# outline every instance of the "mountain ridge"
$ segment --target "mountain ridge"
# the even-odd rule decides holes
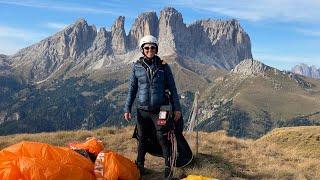
[[[202,94],[200,101],[199,125],[198,128],[208,131],[213,131],[223,129],[227,131],[230,135],[257,138],[274,128],[290,126],[313,125],[320,125],[320,116],[318,112],[318,106],[320,106],[320,82],[314,79],[305,77],[300,75],[270,67],[258,61],[249,59],[241,62],[231,71],[227,74],[215,79],[214,83],[208,86]]]
[[[55,74],[66,75],[74,74],[83,75],[94,73],[97,69],[103,69],[107,71],[122,68],[133,61],[139,58],[141,54],[137,46],[139,39],[144,36],[150,34],[156,36],[159,41],[159,56],[172,56],[176,55],[194,60],[201,63],[228,70],[232,69],[234,66],[244,59],[248,58],[252,58],[251,49],[251,43],[248,35],[236,20],[223,21],[210,19],[204,20],[200,20],[187,26],[183,21],[182,14],[172,7],[167,7],[160,11],[160,17],[158,18],[155,12],[147,12],[140,14],[132,25],[130,30],[127,35],[124,28],[125,16],[119,16],[114,22],[109,31],[102,27],[98,32],[95,25],[89,25],[83,18],[79,19],[73,24],[68,26],[61,31],[37,43],[22,49],[15,54],[9,57],[13,69],[15,73],[31,81],[40,83],[45,80],[57,78]]]
[[[309,66],[307,64],[301,63],[301,64],[294,66],[291,71],[294,73],[302,75],[313,78],[320,79],[320,68],[317,68],[315,65]]]

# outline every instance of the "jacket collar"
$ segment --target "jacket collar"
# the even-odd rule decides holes
[[[151,59],[153,64],[157,66],[159,63],[160,65],[160,58],[156,55]],[[144,56],[139,58],[141,59],[139,60],[145,61],[146,62],[151,60]]]

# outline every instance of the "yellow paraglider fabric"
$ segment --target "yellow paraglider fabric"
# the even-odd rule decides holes
[[[182,179],[183,180],[217,180],[215,178],[211,178],[202,176],[194,175],[188,175],[187,177]]]

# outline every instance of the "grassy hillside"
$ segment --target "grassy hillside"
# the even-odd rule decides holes
[[[320,157],[320,127],[318,126],[302,126],[300,127],[296,127],[278,128],[273,130],[269,133],[258,140],[258,142],[263,142],[274,143],[281,147],[282,148],[288,151],[295,151],[299,156],[308,157],[312,158],[312,157],[316,158]]]
[[[196,157],[194,163],[188,167],[176,169],[174,177],[180,178],[190,174],[204,175],[221,179],[320,179],[320,142],[319,138],[320,127],[297,127],[295,128],[285,128],[275,129],[262,138],[255,140],[245,140],[227,136],[225,131],[220,131],[211,133],[199,132],[199,153]],[[134,161],[136,154],[136,141],[131,138],[134,127],[118,128],[107,128],[103,127],[92,131],[63,131],[52,133],[23,134],[4,136],[0,136],[0,149],[23,140],[45,142],[55,145],[64,146],[73,141],[83,141],[88,137],[95,136],[101,139],[104,143],[106,150],[114,150]],[[143,177],[143,179],[158,179],[162,176],[163,159],[147,155],[146,160],[146,167],[150,169],[152,174]],[[195,148],[195,133],[184,133],[193,150]]]
[[[313,81],[311,88],[300,87],[298,83],[289,77],[284,75],[276,75],[272,74],[272,75],[264,77],[259,77],[248,79],[245,86],[243,86],[237,97],[234,98],[235,103],[240,104],[246,107],[251,108],[257,107],[264,110],[270,112],[271,119],[290,119],[302,115],[306,115],[315,112],[319,111],[320,99],[320,82]],[[305,78],[304,81],[307,82],[312,81],[312,79]]]
[[[255,138],[260,137],[273,128],[280,127],[308,125],[320,125],[320,114],[319,110],[320,102],[320,81],[301,76],[279,71],[272,68],[272,71],[267,71],[262,74],[246,75],[231,73],[216,79],[201,95],[201,109],[200,118],[202,122],[201,128],[208,130],[216,130],[223,129],[227,130],[230,134],[242,137],[251,137]]]

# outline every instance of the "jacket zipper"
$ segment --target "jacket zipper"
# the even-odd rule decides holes
[[[145,63],[144,60],[142,61],[148,68],[147,69],[143,67],[143,69],[145,69],[148,79],[149,83],[149,87],[147,88],[149,88],[148,95],[149,96],[148,100],[149,102],[148,103],[149,108],[151,104],[151,90],[152,78],[151,80],[152,75],[149,76],[150,73],[147,72],[152,70],[151,69],[150,66]]]
[[[149,99],[148,97],[149,101],[149,105],[151,105],[151,85],[153,85],[153,80],[154,76],[156,73],[160,68],[159,66],[153,73],[151,70],[150,66],[143,60],[142,62],[147,66],[150,72],[150,77],[149,74],[145,68],[144,68],[147,74],[147,75],[149,82],[149,94],[148,92]]]

